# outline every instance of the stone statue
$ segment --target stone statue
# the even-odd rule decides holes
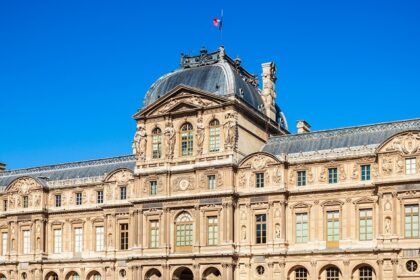
[[[205,128],[203,123],[203,119],[200,113],[200,115],[198,118],[196,135],[197,143],[197,150],[199,155],[201,155],[203,151],[203,146],[205,135]]]
[[[278,223],[276,223],[275,228],[275,237],[276,239],[280,239],[281,230],[280,228],[280,224]]]
[[[241,229],[241,238],[242,240],[246,240],[246,226],[242,226]]]
[[[224,125],[224,132],[225,148],[228,149],[232,149],[235,147],[236,139],[236,121],[232,120],[228,120]]]
[[[387,217],[385,220],[385,233],[387,234],[391,234],[391,218]]]
[[[174,154],[175,138],[175,130],[171,121],[168,121],[164,131],[165,138],[166,154],[166,155],[168,159],[172,159]]]
[[[137,160],[145,161],[146,157],[147,138],[147,134],[146,131],[144,127],[140,127],[136,132],[135,136],[134,137],[133,148],[133,152],[136,156]]]

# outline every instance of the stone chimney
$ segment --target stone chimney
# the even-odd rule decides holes
[[[297,133],[300,134],[311,132],[310,131],[311,126],[304,120],[300,120],[298,121],[297,122]]]
[[[275,104],[276,94],[275,90],[276,74],[276,65],[272,62],[262,63],[262,76],[263,88],[261,93],[263,100],[264,104],[265,114],[273,120],[276,121],[276,113]]]
[[[6,167],[6,164],[0,163],[0,171],[4,171]]]

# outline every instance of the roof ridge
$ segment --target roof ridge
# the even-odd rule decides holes
[[[297,137],[309,137],[310,135],[326,133],[341,132],[354,130],[359,129],[366,129],[384,126],[388,126],[400,124],[411,123],[420,122],[420,118],[413,118],[415,119],[410,119],[394,121],[383,122],[375,123],[364,125],[357,125],[353,126],[322,130],[314,131],[309,132],[300,134],[291,134],[285,135],[271,136],[270,139],[283,139]]]
[[[110,163],[115,163],[127,161],[134,160],[134,155],[123,155],[125,156],[120,156],[103,158],[87,160],[83,160],[79,161],[63,163],[47,165],[35,167],[24,168],[16,169],[1,171],[0,176],[1,177],[26,173],[33,173],[51,170],[58,170],[74,168],[87,166],[102,165]]]

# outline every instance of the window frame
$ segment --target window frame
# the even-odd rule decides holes
[[[162,132],[160,128],[159,127],[155,127],[152,131],[152,159],[158,159],[162,158]]]
[[[119,186],[120,194],[120,200],[127,200],[128,198],[128,189],[126,185],[122,186]]]
[[[79,206],[83,204],[83,199],[82,192],[76,192],[75,195],[75,203],[78,207]]]
[[[325,209],[324,216],[325,214],[325,225],[324,223],[325,237],[326,243],[328,248],[337,248],[339,245],[339,240],[340,242],[342,232],[341,231],[341,223],[342,225],[341,216],[342,212],[341,208],[337,208],[333,208]],[[329,240],[328,226],[330,221],[332,221],[333,225],[338,224],[338,238],[339,239],[335,240],[335,231],[332,236],[334,236],[333,240]],[[338,218],[329,219],[328,214],[333,212],[338,214]],[[335,227],[333,227],[333,230],[335,230]]]
[[[56,199],[54,199],[55,203],[55,207],[57,208],[62,207],[62,195],[60,194],[55,194],[54,198]]]
[[[370,181],[371,179],[371,164],[363,164],[361,165],[360,166],[360,176],[361,181]]]
[[[190,252],[192,251],[192,247],[194,240],[194,231],[195,233],[194,226],[194,221],[193,217],[190,212],[184,211],[180,212],[176,217],[174,228],[174,238],[175,250],[178,252]],[[181,216],[185,214],[185,213],[189,215],[190,221],[180,221],[178,220]],[[178,236],[180,239],[184,236],[184,242],[179,243],[178,240]],[[183,227],[182,230],[184,231],[178,231],[178,226]],[[184,234],[178,235],[179,232],[184,232]]]
[[[263,189],[265,186],[265,173],[263,172],[256,172],[255,175],[255,188],[259,189]]]
[[[157,183],[158,184],[157,180],[150,180],[149,183],[149,195],[157,195],[158,193],[158,187]]]
[[[417,158],[415,157],[408,157],[410,158],[405,158],[405,175],[415,175],[417,172]]]
[[[302,244],[308,243],[309,241],[309,214],[307,210],[304,210],[300,211],[296,211],[294,214],[294,221],[295,219],[294,228],[295,229],[294,231],[295,243]],[[303,228],[304,222],[298,223],[298,216],[304,216],[302,215],[306,215],[306,240],[304,240],[304,237],[303,232],[304,232]],[[298,224],[301,224],[302,226],[301,233],[298,237]]]
[[[221,136],[220,138],[221,133],[220,132],[221,128],[220,123],[218,120],[219,119],[214,119],[209,122],[209,152],[219,152],[221,144],[220,146]]]
[[[420,227],[419,218],[419,213],[420,207],[418,203],[406,203],[408,204],[404,204],[404,238],[407,239],[416,239],[420,237],[419,234],[419,225]],[[410,211],[410,216],[409,214],[410,220],[410,234],[411,235],[407,236],[407,209],[408,207],[413,208],[411,207],[415,207],[417,208],[417,212]],[[413,221],[413,217],[417,217],[417,235],[414,235],[415,229],[413,229],[415,224]],[[415,214],[417,215],[413,215],[413,213]]]
[[[73,243],[74,241],[73,248],[73,252],[77,254],[78,253],[82,253],[84,249],[84,243],[83,245],[84,239],[84,232],[83,227],[82,225],[78,225],[73,227]]]
[[[220,216],[211,214],[206,216],[206,242],[207,246],[215,246],[219,245],[219,228],[220,230],[219,221],[219,217]]]
[[[105,251],[105,229],[103,225],[102,224],[100,225],[94,225],[95,231],[95,252],[101,252]],[[99,231],[98,233],[98,229],[102,229],[102,233]],[[99,238],[99,243],[98,241]]]
[[[255,222],[255,244],[260,245],[267,244],[268,227],[267,226],[267,214],[265,213],[255,213],[255,218],[254,216]],[[258,221],[258,218],[259,216],[264,217],[264,220],[262,221]],[[261,226],[261,229],[259,229],[259,226]]]
[[[103,204],[104,202],[104,190],[100,189],[102,190],[97,190],[96,193],[96,203],[99,204]]]
[[[374,237],[374,219],[373,221],[374,215],[374,211],[373,207],[368,206],[358,207],[358,225],[359,241],[372,241]],[[367,212],[365,211],[370,211],[370,216],[365,214],[362,218],[362,212]],[[364,221],[364,225],[365,231],[366,232],[362,233],[362,221]],[[367,224],[370,219],[370,229],[371,231],[370,233],[371,235],[369,239],[369,234],[368,229],[369,231],[369,225]],[[364,237],[362,239],[362,235],[363,233]]]
[[[149,240],[148,245],[149,243],[149,248],[159,248],[160,246],[160,220],[156,218],[153,218],[148,221],[149,229]]]
[[[54,254],[58,254],[62,253],[63,237],[63,232],[62,228],[53,228],[53,252]],[[58,234],[57,236],[57,232],[60,232],[59,236]]]
[[[329,167],[328,170],[328,183],[331,184],[337,184],[338,182],[338,168],[336,167]]]
[[[31,233],[30,229],[23,229],[22,232],[22,253],[23,255],[27,255],[31,253]]]
[[[119,223],[119,248],[121,251],[125,251],[129,249],[129,223],[127,222],[123,222]]]
[[[306,170],[298,170],[296,175],[297,175],[297,179],[296,182],[298,187],[302,186],[306,186],[307,184],[307,174]]]
[[[181,126],[180,131],[180,156],[184,157],[187,156],[192,156],[194,152],[194,129],[191,123],[187,122]]]

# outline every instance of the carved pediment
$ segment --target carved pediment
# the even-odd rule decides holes
[[[410,132],[405,132],[395,135],[391,137],[387,140],[378,148],[377,153],[386,153],[397,152],[404,156],[418,154],[420,153],[420,131],[408,131]]]
[[[240,168],[250,168],[257,171],[259,170],[263,170],[267,167],[274,164],[279,163],[279,161],[273,156],[269,154],[265,153],[254,153],[245,158],[240,164]]]
[[[153,104],[149,106],[135,114],[134,118],[139,119],[137,118],[148,117],[158,115],[162,115],[177,112],[193,110],[196,110],[224,103],[229,101],[228,99],[218,96],[213,95],[215,94],[209,94],[200,90],[183,85],[179,85],[170,92]]]
[[[40,189],[41,185],[34,179],[30,177],[24,177],[14,180],[8,187],[6,191],[10,193],[17,192],[21,195],[27,195],[32,191],[36,189]]]
[[[110,174],[105,181],[108,182],[115,182],[120,185],[122,185],[126,184],[131,180],[133,179],[133,173],[129,170],[125,169],[122,169],[115,171]]]

